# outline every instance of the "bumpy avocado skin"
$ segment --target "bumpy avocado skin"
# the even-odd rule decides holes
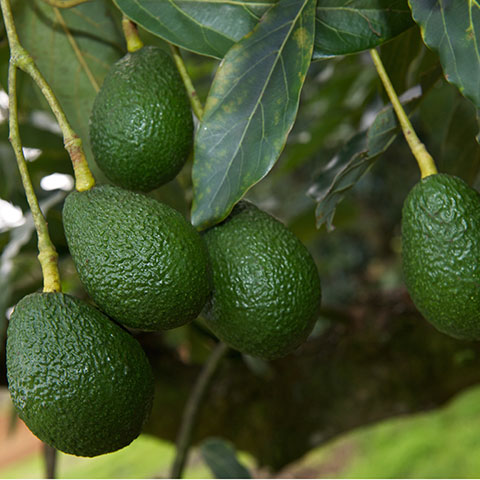
[[[97,164],[112,182],[127,189],[149,191],[173,179],[178,173],[186,161],[191,150],[193,141],[193,120],[189,100],[181,78],[170,56],[158,47],[146,46],[135,52],[129,53],[113,65],[106,77],[94,103],[90,121],[90,136],[92,148]]]
[[[480,195],[459,178],[444,174],[437,174],[424,178],[414,186],[405,200],[402,215],[402,259],[405,282],[411,297],[416,306],[423,316],[442,332],[459,339],[480,339]]]
[[[304,342],[313,328],[321,302],[321,287],[316,265],[304,245],[280,222],[250,203],[244,201],[239,203],[225,221],[203,233],[211,259],[214,282],[213,296],[206,309],[206,322],[213,333],[230,346],[244,353],[269,360],[284,356]]]
[[[129,327],[147,330],[165,330],[180,326],[194,319],[201,311],[211,291],[211,274],[206,247],[200,235],[176,210],[149,197],[113,186],[102,185],[85,192],[71,192],[66,199],[63,211],[64,228],[69,248],[80,278],[89,294],[102,310],[117,321]]]
[[[153,378],[151,368],[139,343],[128,333],[95,308],[76,298],[59,293],[36,293],[24,297],[17,305],[10,319],[7,335],[7,372],[9,388],[13,402],[20,416],[35,435],[43,441],[61,451],[75,455],[92,457],[117,450],[127,445],[138,436],[151,409],[153,394]]]

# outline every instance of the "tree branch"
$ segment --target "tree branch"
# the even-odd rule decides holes
[[[13,19],[9,0],[0,0],[1,7],[10,47],[10,63],[15,67],[20,69],[26,73],[31,77],[41,90],[57,120],[63,135],[65,148],[70,156],[74,170],[76,182],[76,190],[81,191],[88,190],[94,186],[95,181],[89,169],[83,149],[81,140],[72,129],[54,93],[45,79],[36,66],[32,57],[21,45],[16,31]]]
[[[46,220],[41,210],[31,181],[23,151],[20,136],[18,122],[18,118],[17,95],[16,91],[17,67],[12,61],[9,66],[8,83],[9,105],[9,119],[10,141],[14,150],[22,182],[33,219],[38,238],[38,258],[41,265],[45,292],[53,292],[61,290],[59,273],[58,268],[58,254],[50,238]]]
[[[199,99],[196,91],[192,81],[187,71],[179,50],[179,48],[171,44],[170,43],[170,47],[172,55],[185,86],[191,103],[192,108],[197,118],[201,121],[203,114],[203,107]]]
[[[211,353],[200,374],[195,384],[184,410],[181,423],[176,442],[176,455],[170,473],[170,478],[181,478],[183,470],[188,454],[193,430],[200,406],[207,390],[207,388],[221,360],[228,350],[228,346],[220,342]]]

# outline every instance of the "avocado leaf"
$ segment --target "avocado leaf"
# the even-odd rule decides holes
[[[270,171],[282,151],[296,116],[301,90],[310,62],[313,48],[315,0],[280,0],[265,16],[252,33],[231,48],[217,70],[206,104],[204,115],[195,139],[195,155],[192,175],[194,190],[192,213],[192,223],[201,230],[222,221],[247,191]]]

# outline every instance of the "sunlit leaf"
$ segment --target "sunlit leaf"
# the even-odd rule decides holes
[[[480,0],[410,0],[410,6],[415,20],[420,26],[425,43],[431,48],[438,53],[447,80],[458,87],[462,94],[471,100],[480,109]]]
[[[315,0],[281,0],[269,12],[250,35],[238,43],[229,51],[217,72],[207,100],[203,119],[196,136],[193,172],[194,196],[192,215],[192,223],[202,230],[224,219],[248,189],[266,175],[275,163],[283,148],[297,112],[300,93],[310,62],[313,45]]]

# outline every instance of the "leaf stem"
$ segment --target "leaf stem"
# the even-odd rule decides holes
[[[412,125],[401,104],[385,69],[378,53],[375,49],[371,49],[370,53],[378,74],[381,80],[390,100],[398,118],[401,127],[406,140],[417,162],[420,169],[422,178],[438,173],[433,159],[426,149],[425,145],[421,142],[416,134]]]
[[[46,220],[40,208],[31,180],[24,155],[20,137],[18,122],[18,113],[16,83],[17,83],[17,67],[14,62],[10,62],[8,76],[9,110],[9,119],[10,141],[14,150],[25,193],[29,204],[38,238],[38,257],[42,270],[44,285],[43,291],[48,292],[55,292],[61,290],[59,273],[58,268],[58,255],[49,235],[47,224]]]
[[[228,350],[228,346],[222,342],[219,342],[211,353],[197,379],[184,410],[181,423],[176,442],[176,455],[170,473],[170,478],[181,478],[186,461],[191,441],[193,431],[199,408],[207,390],[207,388],[221,360]]]
[[[61,26],[64,31],[67,38],[74,52],[77,59],[88,78],[92,86],[97,94],[100,88],[78,45],[75,39],[69,29],[59,9],[54,7],[54,12],[57,20]]]
[[[92,0],[42,0],[46,3],[56,8],[71,8],[81,4],[88,2]]]
[[[124,34],[125,39],[127,44],[127,48],[128,52],[132,53],[138,50],[144,46],[144,45],[138,34],[137,25],[124,15],[122,19],[122,26]]]
[[[188,94],[191,103],[192,109],[199,121],[201,121],[203,114],[203,107],[199,99],[196,91],[192,81],[188,73],[178,47],[170,43],[171,52],[176,65],[184,84]]]
[[[21,69],[31,77],[41,90],[57,120],[63,134],[65,148],[70,156],[74,170],[77,190],[82,191],[88,190],[94,186],[95,182],[87,163],[81,140],[72,129],[55,95],[47,82],[36,66],[32,57],[21,45],[16,31],[13,19],[9,0],[0,0],[4,21],[10,47],[10,63],[17,68]]]

